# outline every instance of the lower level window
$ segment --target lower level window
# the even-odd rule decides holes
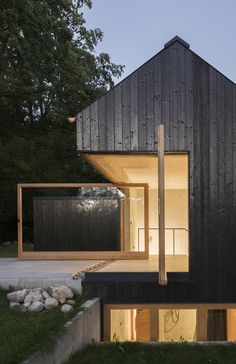
[[[223,308],[218,305],[179,305],[175,306],[169,305],[165,307],[164,305],[105,305],[104,312],[104,340],[109,341],[137,341],[146,342],[150,341],[173,342],[205,340],[212,341],[236,341],[236,307],[228,306]]]
[[[165,341],[163,342],[174,341],[196,341],[196,309],[171,309],[159,309],[159,341]]]

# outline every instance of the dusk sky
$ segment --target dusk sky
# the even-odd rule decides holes
[[[112,61],[118,64],[122,64],[126,66],[122,78],[125,77],[163,48],[164,44],[176,35],[179,36],[189,43],[192,50],[199,55],[236,83],[236,0],[148,0],[144,1],[138,0],[93,0],[93,6],[91,10],[84,9],[85,17],[89,28],[101,28],[104,33],[104,38],[97,48],[97,52],[106,52],[110,54]]]

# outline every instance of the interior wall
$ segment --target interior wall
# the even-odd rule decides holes
[[[151,334],[150,336],[151,330],[151,320],[150,309],[138,309],[136,310],[135,319],[135,331],[136,341],[145,342],[147,342],[151,340]]]
[[[188,230],[188,211],[188,189],[166,189],[165,192],[165,208],[166,242],[166,254],[173,254],[174,252],[178,255],[181,254],[188,255]],[[170,230],[167,228],[176,228],[182,230]],[[175,239],[175,248],[173,245]]]
[[[119,155],[115,154],[92,154],[87,158],[106,176],[113,182],[136,183],[149,183],[149,251],[150,255],[158,255],[158,192],[157,187],[158,183],[157,156],[148,154],[138,155],[123,154]],[[172,155],[165,155],[165,205],[166,245],[166,255],[188,255],[188,154],[174,154]],[[144,200],[143,189],[131,188],[126,188],[126,198],[124,204],[124,243],[125,251],[145,251],[144,234]],[[177,228],[181,230],[172,230]]]
[[[230,341],[236,341],[236,309],[227,309],[227,340]]]
[[[164,310],[160,309],[159,312],[159,341],[196,341],[196,309],[172,309]]]
[[[131,188],[132,194],[131,192],[130,199],[130,228],[132,232],[131,237],[131,245],[132,251],[145,251],[144,242],[143,243],[143,244],[139,246],[138,241],[139,228],[144,228],[144,193],[143,189]]]
[[[171,255],[175,252],[176,255],[188,255],[188,189],[165,189],[165,215],[166,235],[165,233],[166,241],[166,255]],[[157,189],[149,189],[149,249],[150,255],[158,255],[158,208],[157,204],[158,198],[158,193]],[[142,230],[139,234],[140,247],[144,247],[144,231]],[[141,226],[138,218],[140,211],[137,215],[138,226]],[[173,228],[181,229],[173,231]],[[175,250],[173,246],[175,239]]]
[[[155,322],[151,320],[151,308],[132,308],[128,309],[111,309],[111,323],[110,340],[114,340],[123,341],[127,340],[136,341],[143,341],[158,340],[161,342],[196,341],[198,336],[199,340],[222,341],[236,341],[236,308],[210,308],[212,309],[205,308],[207,314],[200,318],[198,315],[198,324],[197,323],[197,312],[198,308],[174,308],[170,309],[156,308],[156,315],[159,319]],[[203,340],[199,332],[200,326],[206,329]],[[198,327],[198,334],[197,331],[197,325]]]
[[[110,340],[113,341],[122,341],[120,342],[126,341],[130,341],[131,339],[131,311],[133,310],[128,309],[124,309],[122,310],[111,310],[111,323]]]
[[[151,320],[150,309],[116,309],[111,311],[111,320],[110,341],[138,341],[143,342],[147,341],[147,342],[151,340]]]

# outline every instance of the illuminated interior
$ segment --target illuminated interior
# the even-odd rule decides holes
[[[227,340],[230,341],[236,341],[236,309],[227,309],[227,324],[226,322],[227,328]]]
[[[89,161],[105,176],[112,182],[117,183],[148,183],[149,187],[149,255],[158,255],[158,210],[157,206],[158,200],[158,184],[157,155],[151,154],[139,154],[133,155],[125,154],[86,154]],[[165,215],[166,255],[179,255],[188,256],[188,154],[169,154],[165,156]],[[126,198],[125,214],[130,216],[124,221],[128,221],[129,226],[125,225],[126,235],[129,235],[129,239],[125,239],[126,250],[131,251],[144,251],[143,199],[143,190],[133,188],[127,200]]]
[[[139,306],[131,305],[127,308],[121,308],[122,306],[114,308],[112,304],[108,310],[110,327],[108,329],[108,335],[104,340],[113,341],[138,341],[142,342],[155,341],[165,342],[206,341],[236,341],[236,308],[224,308],[220,307],[208,308],[204,305],[192,306],[193,307],[170,306],[167,308],[156,305],[145,305]],[[203,315],[199,314],[199,309]]]
[[[125,309],[121,310],[111,310],[111,320],[110,341],[139,341],[143,342],[147,341],[151,341],[150,330],[151,325],[150,324],[150,309]]]
[[[159,341],[169,342],[176,341],[174,342],[181,341],[196,341],[196,309],[168,309],[164,310],[160,309],[159,312]]]

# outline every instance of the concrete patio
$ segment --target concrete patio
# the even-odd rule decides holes
[[[98,260],[72,260],[68,261],[64,260],[31,260],[20,260],[16,258],[0,258],[0,287],[4,288],[8,288],[11,286],[15,288],[21,288],[25,287],[27,288],[42,287],[46,288],[51,284],[65,284],[70,287],[75,289],[79,293],[81,293],[81,279],[76,280],[72,279],[73,275],[79,271],[87,268],[102,261]]]

